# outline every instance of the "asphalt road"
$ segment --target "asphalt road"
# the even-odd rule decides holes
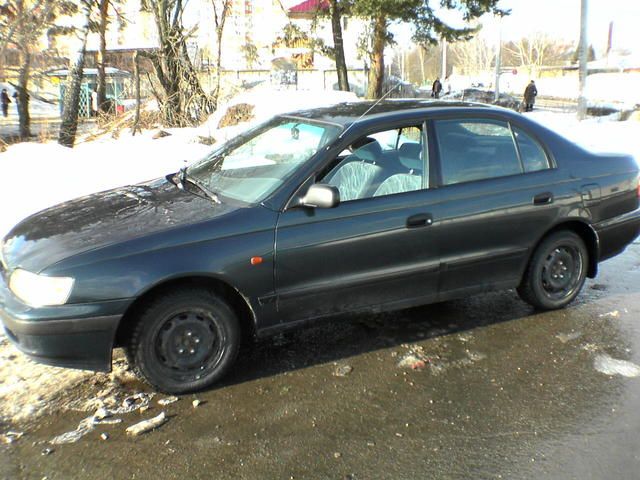
[[[0,447],[0,478],[15,479],[207,479],[293,479],[494,479],[636,479],[640,477],[640,375],[640,335],[640,241],[622,255],[603,264],[598,278],[588,282],[578,300],[564,311],[537,313],[508,291],[383,315],[345,317],[247,346],[235,370],[225,384],[207,392],[186,396],[167,406],[160,406],[154,397],[151,410],[121,416],[122,424],[101,425],[74,444],[52,446],[47,442],[56,435],[74,429],[86,413],[62,410],[48,415],[14,444]],[[125,427],[163,411],[170,417],[165,425],[138,438],[125,435]],[[65,395],[82,400],[93,397],[102,386],[88,382]],[[134,382],[123,387],[133,392],[145,387]],[[205,402],[194,409],[192,399]]]

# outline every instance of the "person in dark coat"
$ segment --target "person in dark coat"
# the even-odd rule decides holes
[[[8,115],[8,107],[10,102],[11,104],[11,101],[8,94],[6,89],[2,89],[1,93],[0,94],[0,100],[2,111],[2,115],[5,117],[9,116]]]
[[[525,89],[524,95],[525,111],[528,112],[533,111],[535,100],[536,95],[537,96],[538,92],[535,84],[532,79]]]
[[[433,83],[432,88],[431,97],[438,99],[442,90],[442,85],[438,77]]]

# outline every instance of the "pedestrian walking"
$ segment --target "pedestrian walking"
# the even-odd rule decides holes
[[[432,87],[431,97],[438,99],[442,91],[442,84],[439,79],[440,78],[435,78],[437,79],[433,82]]]
[[[0,94],[0,104],[1,102],[2,113],[3,117],[7,117],[8,113],[9,103],[11,103],[11,101],[8,94],[6,89],[4,88],[3,88]]]
[[[98,94],[96,90],[91,91],[91,116],[95,118],[98,114]]]
[[[534,106],[536,97],[538,93],[535,83],[532,79],[525,89],[524,95],[525,111],[528,112],[533,111]]]

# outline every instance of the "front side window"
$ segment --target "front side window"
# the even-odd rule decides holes
[[[345,202],[362,199],[396,194],[428,188],[428,163],[423,157],[423,130],[421,125],[417,125],[374,132],[355,141],[343,155],[337,159],[334,167],[319,181],[339,188],[341,202]]]
[[[260,202],[277,189],[299,166],[307,161],[317,152],[336,138],[341,131],[341,127],[328,124],[277,116],[276,118],[250,131],[216,150],[206,158],[188,168],[187,174],[208,190],[220,196],[248,203]]]
[[[521,165],[509,125],[505,122],[481,119],[460,119],[456,120],[436,120],[435,125],[438,145],[440,154],[443,185],[448,185],[476,180],[500,177],[522,173]]]

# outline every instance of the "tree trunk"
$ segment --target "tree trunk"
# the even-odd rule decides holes
[[[223,33],[224,23],[222,26],[217,28],[217,46],[216,69],[216,82],[215,89],[213,95],[212,101],[214,110],[217,107],[218,99],[219,99],[221,80],[221,76],[222,70],[221,66],[222,44]]]
[[[19,74],[17,93],[17,107],[19,119],[19,123],[20,139],[28,139],[30,136],[30,124],[29,103],[28,84],[30,75],[31,55],[28,45],[24,44],[21,53],[21,64]]]
[[[383,93],[384,73],[384,51],[386,43],[387,31],[387,24],[386,19],[382,14],[374,20],[374,25],[372,47],[372,51],[370,55],[370,61],[371,65],[369,73],[369,77],[367,93],[367,98],[372,99],[381,98]]]
[[[59,144],[70,148],[74,146],[78,123],[80,94],[83,75],[87,41],[89,30],[89,18],[90,12],[86,11],[86,23],[81,47],[77,54],[76,58],[67,78],[66,83],[66,89],[63,102],[63,112],[58,141]]]
[[[195,69],[188,55],[182,24],[182,0],[165,1],[159,2],[151,2],[156,22],[161,50],[160,54],[145,55],[151,59],[161,92],[160,105],[160,110],[163,117],[163,122],[166,126],[179,127],[194,125],[201,121],[205,116],[215,110],[213,102],[205,93],[201,86]]]
[[[341,21],[341,11],[337,0],[330,0],[330,9],[334,47],[339,90],[346,91],[350,91],[348,80],[348,74],[344,51]]]
[[[419,45],[418,48],[419,57],[420,61],[421,73],[421,85],[425,85],[426,84],[425,63],[425,51],[424,47]]]
[[[135,89],[136,104],[135,115],[134,121],[132,129],[132,136],[135,136],[136,132],[141,132],[140,123],[140,106],[141,101],[140,94],[140,77],[139,60],[139,56],[138,51],[135,51],[133,58],[134,67]]]
[[[109,21],[108,14],[108,9],[110,0],[100,0],[99,9],[100,16],[99,29],[99,44],[97,68],[98,73],[97,78],[97,96],[98,110],[104,112],[107,110],[106,96],[106,75],[105,71],[106,49],[106,32]]]

